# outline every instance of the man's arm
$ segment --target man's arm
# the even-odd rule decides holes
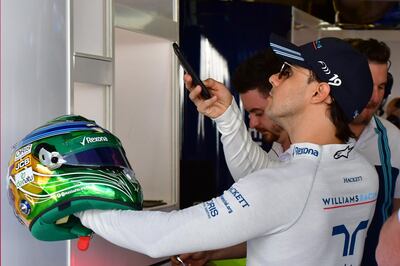
[[[377,261],[380,266],[400,265],[400,231],[399,212],[395,212],[385,223],[382,228],[380,232],[379,241],[376,251],[376,257]]]
[[[223,144],[226,161],[231,174],[235,181],[257,170],[268,167],[271,160],[266,152],[256,143],[252,139],[244,123],[242,114],[228,89],[223,84],[211,79],[205,80],[204,83],[210,91],[212,98],[205,100],[200,95],[201,90],[200,86],[193,87],[190,75],[185,74],[185,84],[190,92],[189,97],[196,106],[198,111],[204,115],[212,119],[216,122],[218,130],[222,134],[221,141]]]
[[[394,198],[393,201],[393,213],[397,212],[400,208],[400,199],[398,198]]]
[[[223,143],[225,157],[229,170],[235,181],[255,171],[269,167],[272,161],[267,152],[262,149],[257,143],[253,141],[244,123],[242,114],[239,109],[234,99],[232,103],[229,107],[222,115],[214,119],[217,125],[218,130],[222,134],[221,139],[222,145]]]

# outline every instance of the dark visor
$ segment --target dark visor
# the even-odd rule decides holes
[[[73,153],[64,155],[62,159],[66,160],[66,164],[71,165],[76,165],[97,166],[117,166],[121,167],[130,168],[129,162],[127,160],[122,150],[116,148],[104,147],[97,148],[88,150],[77,153]]]

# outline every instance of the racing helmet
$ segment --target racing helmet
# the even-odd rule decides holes
[[[83,226],[80,221],[73,213],[90,209],[127,209],[138,210],[142,209],[143,198],[142,191],[119,139],[111,133],[94,122],[81,116],[68,115],[57,118],[34,130],[14,146],[8,168],[8,189],[9,199],[16,217],[23,225],[27,226],[35,238],[47,241],[64,240],[91,235],[91,230]]]

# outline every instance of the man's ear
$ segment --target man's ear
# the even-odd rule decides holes
[[[319,103],[324,102],[328,104],[330,104],[332,103],[332,99],[330,96],[330,88],[329,84],[325,83],[326,82],[322,82],[318,84],[314,90],[311,100],[312,103]]]

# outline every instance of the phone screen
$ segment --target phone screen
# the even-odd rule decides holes
[[[200,85],[202,90],[201,92],[201,96],[205,99],[211,98],[211,96],[209,92],[204,84],[196,74],[193,69],[187,61],[183,55],[178,45],[179,44],[173,43],[173,47],[174,51],[178,58],[181,64],[184,69],[192,78],[193,84],[197,86],[198,85]]]

